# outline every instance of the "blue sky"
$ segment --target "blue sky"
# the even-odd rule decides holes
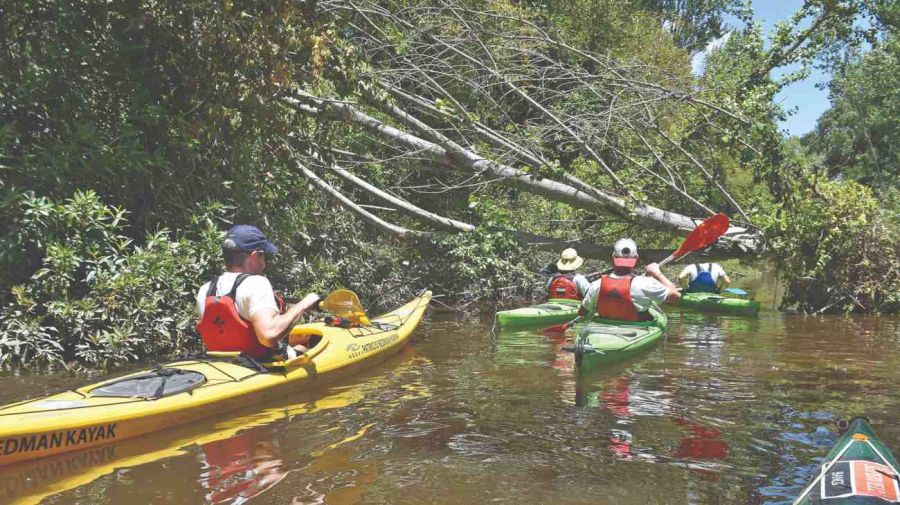
[[[828,99],[827,90],[820,90],[815,87],[816,83],[827,82],[829,76],[814,68],[812,74],[804,80],[793,84],[785,88],[775,97],[785,109],[792,113],[787,120],[780,123],[782,130],[791,135],[802,135],[813,130],[820,115],[831,107]],[[789,19],[803,4],[802,0],[761,0],[753,3],[754,15],[757,20],[761,20],[766,33],[770,34],[776,22]],[[773,74],[775,78],[798,68],[794,66],[776,70]],[[694,60],[695,72],[702,64],[702,55]],[[732,25],[738,22],[734,19]]]

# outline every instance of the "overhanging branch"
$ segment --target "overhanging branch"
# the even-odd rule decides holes
[[[685,233],[693,229],[700,220],[643,204],[637,204],[630,207],[622,198],[596,190],[605,198],[601,200],[586,192],[550,179],[536,177],[509,166],[488,160],[453,143],[453,152],[435,143],[398,129],[380,120],[361,112],[347,103],[328,101],[303,93],[299,98],[285,98],[285,102],[298,111],[307,115],[334,120],[345,120],[367,129],[392,143],[402,145],[439,166],[476,173],[489,173],[498,179],[500,183],[511,186],[583,209],[613,214],[630,219],[635,219],[655,228]],[[741,250],[745,253],[758,251],[761,239],[741,228],[732,228],[725,240],[727,247]],[[391,114],[403,122],[417,129],[430,129],[427,125],[395,107]],[[435,132],[435,139],[441,136]]]

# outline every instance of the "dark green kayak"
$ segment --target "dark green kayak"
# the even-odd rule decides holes
[[[699,311],[723,313],[739,315],[756,316],[760,309],[760,302],[741,297],[725,296],[714,293],[688,293],[682,292],[679,304],[682,307],[688,308]]]
[[[858,417],[851,420],[846,430],[832,450],[827,455],[826,460],[813,481],[794,502],[794,505],[879,505],[900,503],[900,495],[898,463],[886,446],[879,440],[865,418]]]
[[[580,301],[564,299],[551,299],[545,303],[509,310],[496,312],[496,319],[500,327],[512,327],[543,326],[569,322],[576,317]]]
[[[576,365],[581,372],[589,372],[597,369],[604,365],[622,360],[656,345],[662,337],[668,324],[668,320],[666,314],[656,306],[649,310],[654,319],[644,322],[631,322],[596,319],[592,322],[584,324],[579,327],[574,347]]]

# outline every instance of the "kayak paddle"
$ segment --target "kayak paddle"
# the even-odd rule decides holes
[[[575,318],[567,323],[554,325],[543,329],[539,333],[543,335],[552,336],[556,336],[564,334],[566,331],[580,320],[583,317],[579,315]]]
[[[659,263],[660,267],[677,260],[691,253],[705,248],[716,242],[728,229],[730,222],[729,218],[723,214],[717,214],[703,221],[692,230],[678,249]],[[539,333],[550,336],[563,334],[580,320],[583,316],[579,316],[566,323],[551,326],[543,329]],[[608,275],[611,269],[603,273]]]
[[[679,259],[691,253],[705,248],[716,242],[728,229],[730,222],[729,218],[723,214],[717,214],[705,220],[692,230],[677,250],[659,263],[660,267]]]

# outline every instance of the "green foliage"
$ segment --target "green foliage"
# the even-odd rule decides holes
[[[568,37],[577,45],[600,53],[611,51],[623,56],[634,56],[636,50],[640,52],[640,46],[657,31],[668,33],[671,46],[695,52],[704,48],[708,42],[720,36],[724,28],[723,16],[736,10],[740,2],[732,0],[675,1],[667,0],[642,0],[635,2],[620,2],[612,0],[565,0],[541,2],[538,7],[554,17],[558,25],[567,31]]]
[[[423,266],[423,273],[431,282],[437,292],[451,294],[456,298],[471,299],[496,299],[515,294],[513,290],[518,289],[520,295],[531,295],[529,288],[534,280],[534,274],[527,266],[532,262],[528,257],[534,254],[522,247],[516,240],[501,232],[480,228],[468,233],[441,236],[436,241],[428,256],[433,259]]]
[[[724,124],[717,129],[705,126],[703,122],[689,119],[688,124],[703,125],[690,128],[689,137],[718,138],[718,144],[711,154],[716,158],[752,173],[756,182],[763,182],[777,198],[783,198],[790,191],[783,181],[792,174],[793,167],[785,158],[783,137],[778,127],[778,121],[786,119],[786,114],[775,100],[776,94],[795,77],[786,77],[776,80],[769,77],[768,72],[759,73],[768,63],[770,52],[766,50],[761,24],[750,24],[739,32],[733,32],[723,46],[710,54],[706,61],[705,71],[701,81],[709,100],[740,112],[740,117]],[[703,152],[701,147],[694,143],[693,152]],[[739,142],[737,138],[743,138],[745,142]]]
[[[195,333],[191,330],[196,318],[193,299],[198,280],[208,276],[219,256],[220,234],[200,222],[210,223],[209,218],[197,218],[197,235],[173,237],[165,229],[147,236],[142,246],[136,247],[122,233],[126,225],[124,212],[104,205],[93,192],[77,192],[72,198],[60,203],[37,197],[24,199],[20,205],[21,213],[18,220],[21,244],[32,251],[42,251],[42,266],[23,283],[11,288],[12,299],[0,312],[0,363],[17,363],[31,366],[51,363],[62,364],[72,361],[105,368],[151,356],[184,350]]]
[[[106,202],[129,210],[133,227],[125,233],[135,239],[159,224],[177,227],[186,224],[196,201],[229,201],[259,214],[257,194],[273,167],[281,163],[269,142],[299,128],[299,121],[278,103],[277,97],[292,86],[320,78],[334,61],[326,40],[334,33],[312,24],[303,2],[250,2],[178,1],[102,3],[86,0],[51,2],[14,2],[0,9],[0,101],[0,162],[5,166],[0,188],[34,191],[37,195],[57,198],[81,190],[93,190]]]
[[[808,185],[790,204],[778,204],[763,223],[770,234],[771,257],[782,276],[787,277],[789,284],[784,302],[806,312],[895,312],[900,310],[900,251],[897,247],[900,228],[897,221],[886,216],[868,188],[853,182],[826,181]]]
[[[729,14],[735,14],[741,2],[733,0],[643,0],[636,3],[647,11],[658,13],[663,23],[673,35],[676,45],[694,52],[704,49],[709,42],[721,36],[725,29],[724,15]]]
[[[726,44],[708,57],[703,82],[708,99],[740,111],[743,121],[736,121],[722,132],[721,148],[715,152],[722,179],[770,238],[769,256],[789,285],[785,302],[807,312],[897,311],[896,222],[889,214],[897,208],[885,198],[877,199],[865,188],[838,180],[854,179],[871,184],[896,180],[896,155],[890,141],[896,137],[897,114],[893,74],[897,74],[895,54],[888,54],[893,39],[889,36],[868,56],[851,58],[844,66],[835,67],[836,55],[849,54],[865,40],[874,40],[858,19],[889,10],[877,3],[850,1],[806,2],[789,21],[779,24],[767,45],[760,28],[745,11],[746,29],[732,34]],[[787,116],[775,100],[776,93],[806,74],[806,66],[816,63],[839,69],[831,85],[833,109],[824,115],[817,130],[802,140],[784,139],[776,124]],[[776,80],[769,77],[770,70],[794,63],[802,64],[800,69]],[[744,146],[733,142],[738,132],[748,141]],[[691,151],[702,152],[696,144]]]
[[[840,176],[880,189],[888,187],[900,188],[900,147],[896,144],[900,134],[900,90],[895,83],[900,71],[900,39],[892,36],[881,46],[842,65],[829,85],[832,107],[821,116],[815,130],[803,139],[811,153],[820,157],[820,163],[830,178]]]

